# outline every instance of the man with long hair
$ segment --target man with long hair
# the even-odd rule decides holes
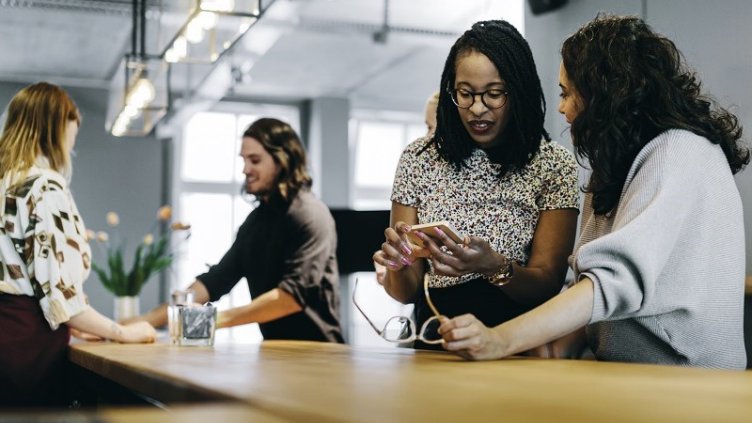
[[[249,215],[239,229],[236,239],[219,263],[197,278],[190,287],[195,293],[195,302],[215,301],[230,291],[242,276],[246,278],[253,299],[250,304],[220,312],[218,319],[218,328],[257,322],[265,339],[292,339],[337,342],[343,342],[339,320],[339,280],[336,257],[336,234],[334,221],[327,207],[310,192],[312,181],[306,166],[306,154],[298,135],[287,123],[271,118],[263,118],[253,122],[244,133],[240,154],[244,161],[245,192],[255,198],[257,206]],[[141,317],[157,326],[165,325],[167,318],[166,305],[162,305]]]

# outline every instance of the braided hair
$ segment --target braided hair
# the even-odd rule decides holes
[[[563,66],[583,104],[582,109],[571,124],[573,142],[579,156],[587,159],[593,172],[584,190],[592,194],[592,203],[595,214],[606,214],[617,206],[629,169],[640,150],[655,137],[669,129],[684,129],[706,138],[712,143],[720,145],[734,174],[739,171],[749,162],[749,151],[740,141],[742,130],[736,117],[701,93],[701,85],[694,72],[687,69],[680,52],[672,41],[653,31],[641,18],[631,17],[600,16],[581,28],[564,42],[561,52]]]
[[[456,80],[457,61],[465,54],[476,52],[483,54],[494,64],[506,85],[508,93],[507,105],[510,109],[510,118],[506,126],[497,136],[497,143],[485,150],[491,162],[501,165],[500,177],[511,169],[524,167],[531,161],[540,146],[541,139],[551,140],[544,127],[546,104],[533,57],[528,44],[514,26],[504,20],[478,21],[456,41],[449,53],[442,74],[438,110],[438,122],[436,132],[428,146],[435,145],[440,156],[460,169],[477,146],[463,125],[459,113],[450,96]]]

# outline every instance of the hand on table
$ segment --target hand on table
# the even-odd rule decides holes
[[[143,321],[122,325],[122,338],[119,342],[130,343],[153,343],[156,339],[156,331],[152,325],[144,321]]]
[[[470,314],[465,314],[451,319],[441,318],[442,323],[438,330],[444,341],[443,345],[446,350],[453,352],[468,360],[485,360],[496,359],[504,357],[505,344],[503,339],[474,316]]]

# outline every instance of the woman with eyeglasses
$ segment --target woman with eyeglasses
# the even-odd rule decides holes
[[[565,292],[532,311],[494,328],[468,314],[446,321],[440,328],[447,349],[469,359],[494,359],[518,353],[574,331],[582,335],[566,337],[588,344],[598,360],[740,369],[746,364],[743,330],[745,243],[742,204],[733,176],[749,162],[749,150],[741,141],[742,131],[736,117],[701,94],[699,79],[685,66],[676,45],[637,17],[599,17],[581,28],[563,43],[560,73],[561,100],[559,110],[570,124],[576,152],[588,159],[592,173],[587,184],[581,232],[571,260],[577,282]],[[556,342],[556,350],[570,350],[565,342]]]
[[[415,302],[416,328],[435,314],[428,305],[423,290],[423,276],[428,273],[431,300],[440,314],[450,317],[471,313],[488,326],[498,325],[548,300],[562,289],[567,266],[566,259],[573,246],[578,208],[577,167],[572,154],[551,140],[544,128],[545,102],[533,58],[527,42],[509,22],[497,20],[476,23],[458,39],[451,49],[443,71],[438,106],[438,120],[435,134],[414,141],[403,151],[396,173],[392,195],[391,226],[384,231],[386,240],[373,259],[387,268],[384,286],[389,295],[403,303]],[[408,235],[412,225],[445,220],[465,236],[462,247],[453,254],[436,255],[410,241]],[[429,234],[438,238],[443,233],[439,230]],[[418,342],[415,347],[426,348],[426,344]]]

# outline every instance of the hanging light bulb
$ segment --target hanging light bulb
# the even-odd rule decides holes
[[[136,107],[132,105],[126,105],[123,110],[122,115],[123,115],[130,120],[134,118],[139,115],[140,111],[139,108]]]
[[[205,12],[200,12],[196,18],[200,23],[203,29],[207,30],[211,30],[217,25],[218,17],[216,13],[211,12],[207,12],[203,11]]]
[[[145,77],[141,77],[133,86],[128,95],[127,106],[133,107],[140,110],[153,101],[156,93],[153,84]]]
[[[169,63],[175,63],[179,61],[179,58],[177,54],[174,49],[174,48],[170,47],[165,53],[165,60]]]
[[[188,47],[186,37],[180,36],[174,41],[173,46],[175,53],[179,59],[184,59],[187,55]]]
[[[150,103],[154,100],[156,93],[153,83],[146,77],[141,77],[137,83],[137,89],[144,100],[142,104],[146,105]]]
[[[199,43],[203,40],[204,36],[204,29],[201,22],[198,18],[193,18],[188,24],[186,28],[184,33],[185,39],[191,43],[195,44]]]
[[[184,59],[187,55],[188,48],[187,44],[187,40],[182,36],[178,36],[175,40],[172,45],[165,53],[165,60],[170,63],[176,63]]]
[[[125,134],[129,120],[128,118],[124,117],[122,112],[118,117],[113,126],[111,131],[114,136],[121,136]]]

